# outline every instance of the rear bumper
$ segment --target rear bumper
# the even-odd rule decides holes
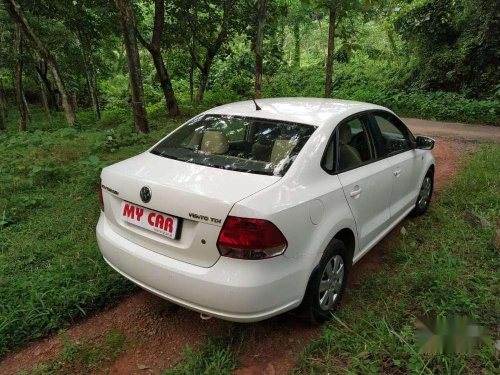
[[[222,257],[213,266],[208,268],[197,266],[170,258],[142,247],[122,237],[113,231],[107,223],[105,216],[101,214],[96,232],[100,250],[106,262],[119,273],[141,287],[165,299],[190,309],[225,320],[240,322],[252,322],[266,319],[292,309],[300,304],[305,286],[306,274],[299,266],[298,262],[282,256],[266,260],[255,261],[241,260]]]

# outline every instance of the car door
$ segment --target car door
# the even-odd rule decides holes
[[[390,205],[392,182],[392,172],[387,160],[378,159],[369,125],[370,119],[368,114],[362,114],[346,119],[337,127],[336,140],[336,170],[346,198],[356,223],[360,253],[365,251],[388,224],[390,217]]]
[[[377,146],[377,151],[381,158],[385,158],[391,166],[393,183],[390,208],[392,220],[396,220],[410,209],[415,202],[418,191],[419,184],[417,180],[418,176],[419,165],[418,154],[414,147],[415,141],[413,136],[403,123],[394,115],[385,111],[374,111],[372,114],[372,119],[374,139]]]

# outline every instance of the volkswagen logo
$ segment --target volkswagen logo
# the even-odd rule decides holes
[[[147,203],[151,200],[152,196],[152,194],[151,189],[147,186],[145,186],[141,188],[140,192],[140,196],[141,200],[145,203]]]

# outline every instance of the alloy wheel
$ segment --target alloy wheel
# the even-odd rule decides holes
[[[423,182],[422,186],[420,190],[419,195],[417,202],[419,209],[422,209],[426,207],[429,203],[430,198],[431,194],[432,185],[432,181],[430,176],[426,176]]]
[[[344,280],[344,273],[345,267],[343,259],[340,255],[334,255],[327,263],[322,273],[319,289],[319,303],[322,310],[327,311],[331,309],[339,297],[341,292]]]

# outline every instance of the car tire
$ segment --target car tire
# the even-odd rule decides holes
[[[410,216],[414,217],[422,215],[426,212],[430,204],[433,192],[434,180],[434,175],[432,170],[429,170],[424,178],[422,182],[416,202],[415,208],[410,212]]]
[[[310,278],[303,301],[300,307],[300,315],[306,320],[314,324],[322,323],[330,318],[339,305],[345,290],[352,261],[344,243],[340,240],[334,239],[325,250],[321,259]],[[341,266],[343,271],[339,271]]]

